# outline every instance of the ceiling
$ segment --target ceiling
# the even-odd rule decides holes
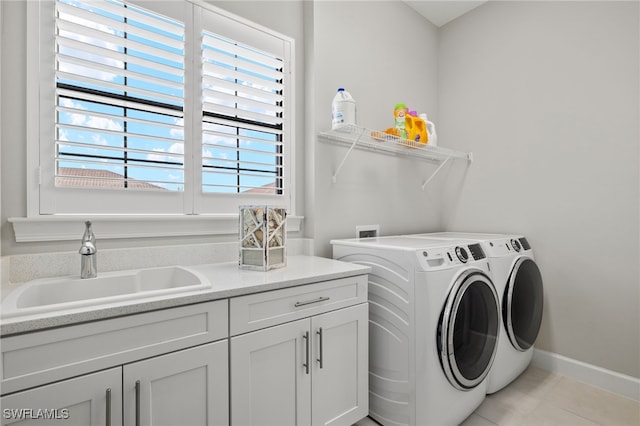
[[[411,1],[405,0],[405,3],[415,10],[435,25],[439,27],[462,15],[486,2],[487,1],[476,1],[454,0],[442,1],[420,0]]]

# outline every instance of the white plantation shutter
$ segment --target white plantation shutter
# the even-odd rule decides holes
[[[219,15],[205,13],[201,37],[202,75],[202,190],[205,194],[226,193],[238,193],[250,196],[273,196],[272,202],[287,204],[289,189],[287,185],[289,170],[288,158],[291,143],[288,139],[290,46],[281,39],[261,30]]]
[[[56,186],[80,186],[101,189],[180,191],[184,189],[184,154],[185,30],[184,24],[138,7],[112,0],[93,1],[82,3],[71,0],[56,0],[56,131],[55,168]]]

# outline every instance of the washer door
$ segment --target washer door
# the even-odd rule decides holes
[[[515,263],[506,286],[503,301],[502,311],[505,328],[510,341],[514,348],[523,352],[533,346],[538,334],[541,325],[543,306],[543,285],[541,273],[537,265],[533,259],[526,257],[521,257]]]
[[[477,269],[462,274],[455,282],[448,296],[443,310],[440,317],[437,336],[440,361],[445,374],[452,385],[460,390],[469,390],[479,385],[488,373],[496,353],[500,311],[498,298],[493,284],[489,277]]]

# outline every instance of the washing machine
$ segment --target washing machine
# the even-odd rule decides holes
[[[540,270],[535,261],[533,251],[527,239],[522,235],[443,232],[413,235],[419,238],[440,238],[450,241],[475,241],[480,244],[488,259],[492,278],[499,296],[502,319],[498,341],[498,347],[492,370],[488,376],[487,393],[493,393],[505,387],[520,375],[529,365],[533,356],[534,344],[540,328],[543,312],[543,282]]]
[[[489,274],[488,261],[480,243],[472,241],[444,241],[440,239],[408,237],[381,237],[332,241],[333,258],[372,267],[369,276],[369,398],[370,416],[384,426],[411,425],[458,425],[482,403],[486,395],[487,377],[496,354],[500,320],[498,295]]]

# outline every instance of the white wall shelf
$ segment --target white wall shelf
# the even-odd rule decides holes
[[[337,177],[351,152],[355,148],[383,153],[391,155],[404,156],[415,158],[419,160],[440,163],[440,165],[422,185],[423,190],[448,161],[454,159],[461,159],[473,162],[473,154],[461,152],[440,147],[425,145],[369,129],[353,125],[346,125],[338,129],[320,132],[320,139],[329,142],[349,146],[348,150],[333,175],[333,182],[337,183]]]

